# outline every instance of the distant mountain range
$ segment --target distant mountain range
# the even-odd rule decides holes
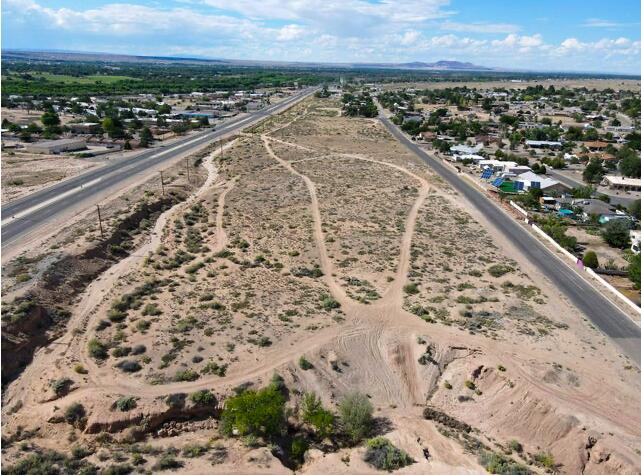
[[[220,59],[175,57],[147,56],[139,56],[103,53],[60,51],[11,50],[2,50],[2,60],[62,61],[82,61],[117,62],[124,63],[128,62],[163,63],[188,63],[226,65],[289,67],[338,67],[354,69],[400,69],[423,70],[453,70],[486,71],[493,70],[493,68],[475,65],[468,62],[442,60],[430,63],[426,62],[388,63],[337,63],[301,62]]]
[[[412,69],[425,70],[458,70],[485,71],[492,70],[492,68],[481,66],[468,62],[451,61],[445,60],[441,60],[433,63],[419,62],[395,63],[368,63],[354,64],[355,67],[376,68]]]

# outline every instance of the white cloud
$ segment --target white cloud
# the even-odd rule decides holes
[[[294,24],[290,24],[283,27],[278,31],[277,39],[283,41],[290,41],[301,38],[305,34],[305,30],[302,26]]]
[[[506,47],[511,48],[515,47],[524,48],[529,48],[538,47],[543,45],[543,40],[541,35],[537,34],[530,36],[522,36],[515,34],[509,34],[502,40],[493,40],[492,45],[496,47]]]
[[[473,33],[515,33],[521,29],[518,25],[503,23],[487,23],[483,22],[465,23],[461,23],[450,21],[446,21],[439,26],[443,30]]]
[[[399,40],[400,44],[404,45],[405,46],[409,46],[414,44],[418,41],[421,36],[421,32],[414,30],[410,30],[403,33]]]
[[[473,62],[481,65],[531,69],[616,70],[640,73],[641,41],[625,36],[589,41],[582,40],[579,35],[570,35],[565,39],[550,44],[538,33],[521,34],[517,25],[498,23],[460,23],[453,20],[454,13],[447,10],[449,0],[410,0],[403,2],[383,0],[373,3],[363,0],[236,0],[181,0],[172,7],[134,3],[107,3],[91,8],[74,7],[55,8],[43,0],[5,0],[2,6],[4,47],[54,48],[136,54],[201,56],[246,59],[301,60],[335,62],[375,62],[432,61],[450,59]],[[434,34],[435,29],[452,33]]]
[[[640,26],[641,22],[617,22],[605,19],[593,18],[589,18],[581,24],[582,27],[595,28],[616,29],[620,28],[629,27]]]

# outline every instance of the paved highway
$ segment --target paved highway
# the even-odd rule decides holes
[[[381,114],[379,118],[386,127],[395,137],[429,166],[470,202],[524,255],[563,293],[569,298],[576,307],[588,317],[591,322],[605,334],[616,342],[625,354],[641,368],[641,328],[612,303],[565,263],[552,253],[535,237],[505,213],[481,192],[440,161],[432,157],[413,142],[385,117]]]
[[[65,212],[92,197],[108,189],[115,189],[129,178],[139,173],[144,173],[147,168],[167,161],[179,155],[214,141],[230,133],[239,131],[271,115],[281,112],[301,99],[313,93],[317,88],[308,88],[278,103],[265,108],[247,116],[235,118],[223,124],[215,130],[209,130],[192,135],[168,145],[151,149],[136,155],[93,170],[11,202],[2,207],[2,226],[1,235],[3,248],[55,218],[58,217],[62,219]]]

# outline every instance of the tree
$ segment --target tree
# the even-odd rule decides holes
[[[637,254],[631,257],[630,263],[628,267],[628,276],[630,280],[634,283],[635,288],[641,291],[641,254]]]
[[[60,125],[60,121],[59,117],[55,112],[51,111],[46,111],[41,117],[41,121],[46,128],[49,128],[54,127]]]
[[[285,399],[274,383],[258,391],[249,390],[227,400],[222,414],[220,427],[223,434],[230,435],[236,432],[240,435],[274,436],[280,433],[285,421]]]
[[[149,128],[145,127],[141,130],[140,135],[140,146],[145,148],[149,146],[153,141],[153,136]]]
[[[112,138],[122,138],[124,135],[124,131],[123,131],[121,122],[117,118],[109,117],[105,117],[102,122],[102,127],[107,134]]]
[[[588,164],[585,169],[583,173],[583,180],[588,183],[596,183],[600,182],[605,174],[605,171],[602,165],[602,161],[598,159],[592,159]]]
[[[503,124],[507,126],[513,126],[517,124],[518,124],[519,120],[520,120],[518,116],[511,115],[507,114],[502,114],[499,120],[501,124]]]
[[[182,135],[187,132],[188,128],[187,124],[181,123],[180,124],[176,124],[171,127],[172,132],[177,135]]]
[[[618,155],[620,159],[619,167],[623,175],[629,177],[637,178],[641,177],[641,159],[634,150],[628,147],[623,147],[620,151]]]
[[[590,250],[585,253],[585,254],[583,258],[583,264],[587,267],[594,269],[595,269],[599,267],[599,263],[597,255],[594,251]]]
[[[351,442],[355,444],[359,442],[369,434],[372,428],[373,422],[372,413],[373,415],[373,408],[367,396],[361,393],[352,393],[345,396],[339,404],[338,408],[342,427],[345,433],[349,438]]]
[[[628,246],[629,242],[629,231],[630,227],[628,221],[625,219],[615,219],[608,222],[602,232],[602,236],[609,245],[616,248],[624,248]]]
[[[637,219],[641,219],[641,199],[637,199],[639,200],[636,200],[627,207],[628,211],[630,215]]]
[[[171,112],[171,106],[167,104],[159,104],[157,108],[157,113],[160,114],[170,114]]]
[[[301,403],[301,419],[306,423],[313,427],[321,439],[325,438],[332,433],[334,424],[334,416],[330,411],[323,408],[321,400],[317,397],[315,393],[304,393]]]

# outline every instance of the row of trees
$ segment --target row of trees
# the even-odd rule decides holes
[[[351,93],[344,93],[342,99],[344,115],[350,116],[375,117],[378,115],[378,110],[372,98],[369,93],[365,92],[355,95]]]

